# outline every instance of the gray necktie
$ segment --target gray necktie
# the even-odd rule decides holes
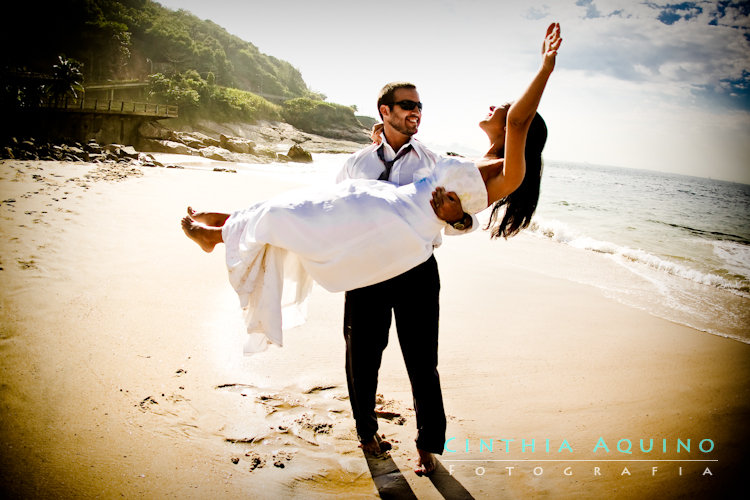
[[[410,144],[400,151],[393,160],[388,161],[384,159],[384,146],[382,145],[377,151],[378,156],[385,166],[385,169],[378,178],[380,180],[388,181],[389,179],[392,168],[396,161],[397,161],[413,149],[413,146]]]

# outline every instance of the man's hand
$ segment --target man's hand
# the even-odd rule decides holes
[[[450,224],[462,220],[464,215],[460,199],[455,192],[446,192],[443,187],[437,187],[433,193],[430,203],[437,217],[442,220]]]

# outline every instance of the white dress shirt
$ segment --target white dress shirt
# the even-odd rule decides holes
[[[441,157],[427,148],[419,141],[413,137],[396,152],[387,142],[383,136],[384,159],[390,161],[403,149],[411,145],[413,149],[399,159],[393,166],[388,181],[399,186],[412,183],[429,175],[429,174]],[[372,144],[355,153],[346,160],[341,170],[336,177],[336,183],[348,179],[377,179],[385,171],[385,166],[376,152],[381,145]],[[478,219],[472,214],[472,225],[469,229],[460,231],[447,224],[444,231],[446,235],[457,235],[469,233],[478,228]],[[442,242],[439,234],[433,242],[436,249]]]

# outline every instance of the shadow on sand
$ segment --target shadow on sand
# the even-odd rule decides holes
[[[377,457],[364,453],[371,474],[376,487],[381,498],[385,500],[392,499],[417,499],[411,488],[396,464],[388,454]]]
[[[455,477],[448,472],[438,460],[436,470],[429,478],[434,486],[445,499],[452,500],[474,500],[474,498]]]
[[[389,455],[378,457],[364,454],[375,485],[381,498],[385,500],[394,499],[417,499],[414,493],[398,467]],[[473,496],[438,462],[436,470],[429,478],[433,485],[446,500],[473,500]]]

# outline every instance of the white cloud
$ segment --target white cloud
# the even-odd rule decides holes
[[[702,13],[695,16],[696,8],[687,8],[680,13],[694,16],[668,25],[657,18],[665,10],[637,3],[634,9],[624,10],[622,15],[592,19],[569,18],[565,48],[569,67],[595,73],[603,73],[622,80],[631,80],[667,84],[690,88],[707,99],[715,97],[717,93],[728,97],[732,90],[741,90],[743,83],[747,81],[747,71],[750,67],[750,45],[743,29],[708,24],[717,12],[710,3],[704,2]],[[750,99],[736,99],[735,105],[750,110]],[[738,82],[736,89],[727,81]],[[705,102],[708,107],[715,102]]]
[[[584,17],[587,18],[593,19],[597,18],[602,17],[601,13],[597,8],[593,1],[594,0],[577,0],[576,5],[585,9],[585,13]]]
[[[529,7],[524,16],[526,19],[533,20],[539,20],[543,19],[548,16],[550,11],[548,5],[542,5],[538,7],[535,6]]]

